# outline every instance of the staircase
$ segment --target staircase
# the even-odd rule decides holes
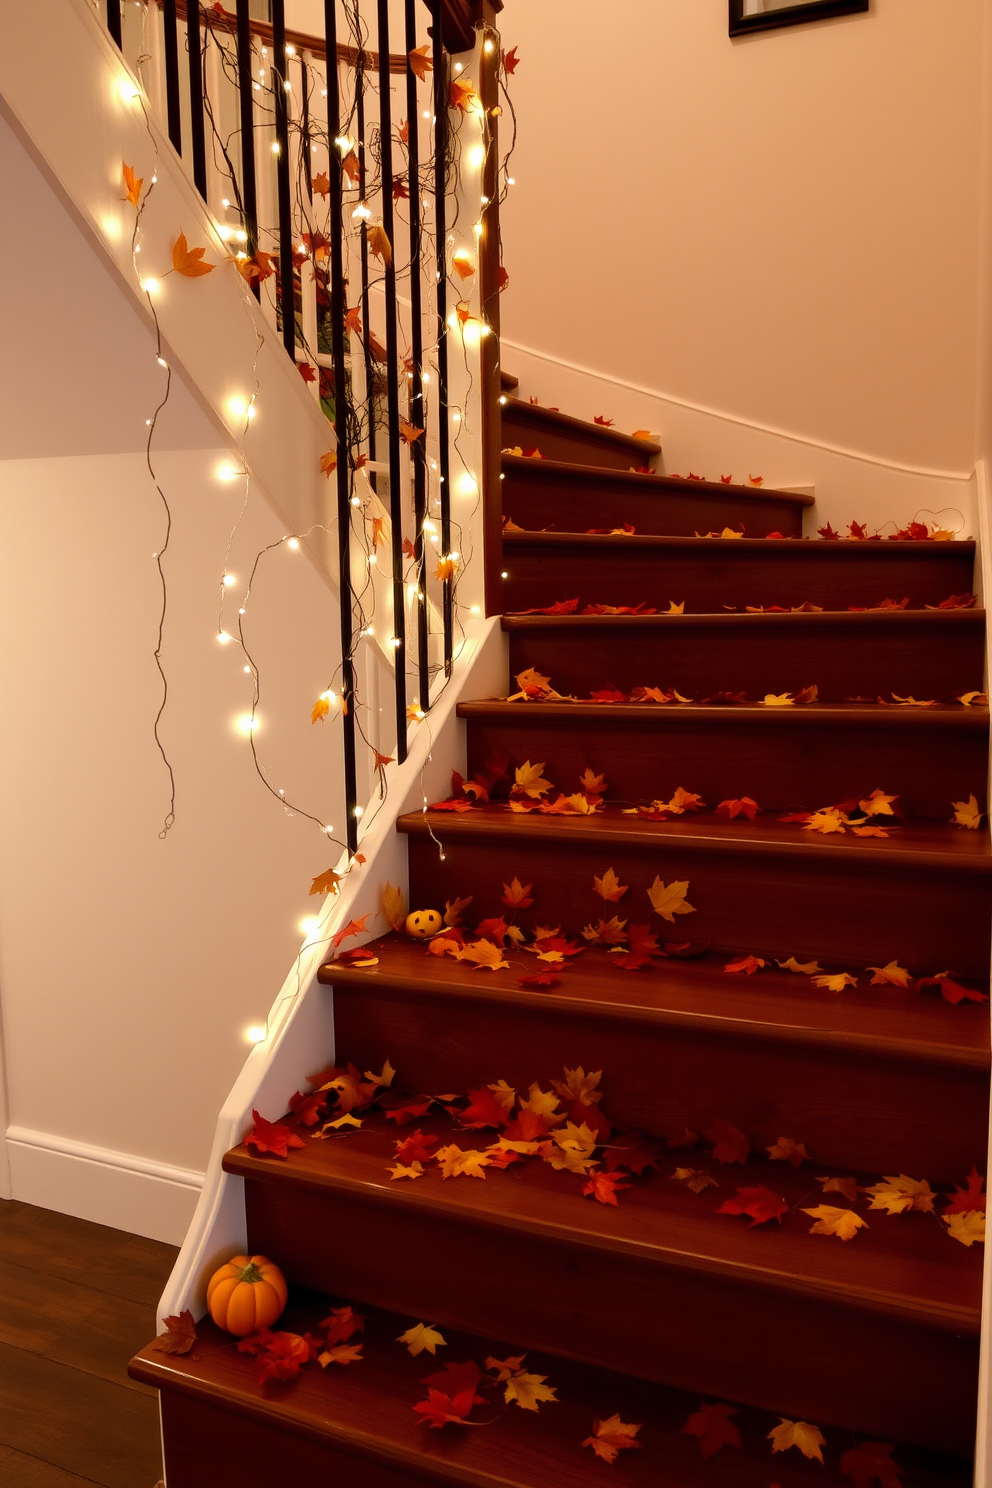
[[[948,1195],[986,1155],[989,1089],[988,972],[992,862],[987,832],[951,824],[952,803],[983,796],[988,767],[988,708],[954,701],[984,684],[985,613],[975,608],[927,608],[974,589],[972,541],[800,541],[808,496],[650,473],[658,445],[521,401],[504,381],[503,453],[508,697],[462,701],[468,772],[486,786],[397,821],[409,845],[411,910],[472,898],[464,920],[519,923],[524,946],[487,926],[509,965],[492,973],[457,954],[479,934],[462,925],[443,956],[399,933],[373,943],[365,966],[331,963],[338,1068],[396,1066],[396,1086],[445,1098],[370,1110],[359,1129],[340,1127],[278,1159],[241,1144],[224,1163],[245,1181],[249,1249],[275,1259],[295,1289],[281,1328],[318,1334],[329,1306],[356,1305],[367,1318],[362,1362],[258,1386],[255,1363],[205,1319],[191,1355],[142,1351],[130,1372],[161,1390],[168,1488],[321,1480],[371,1488],[418,1484],[543,1485],[743,1483],[966,1484],[975,1433],[982,1246],[957,1244],[927,1199],[906,1214],[869,1206],[864,1190],[902,1173]],[[584,1176],[529,1159],[446,1181],[431,1163],[418,1182],[391,1179],[396,1143],[411,1133],[484,1151],[501,1135],[459,1122],[460,1097],[503,1079],[520,1092],[577,1067],[604,1074],[584,1110],[624,1170],[629,1131],[645,1134],[612,1204],[583,1193]],[[444,1363],[520,1355],[558,1394],[535,1411],[506,1406],[500,1385],[461,1422],[434,1431],[412,1410]],[[853,1201],[864,1226],[849,1241],[811,1232],[805,1209]],[[581,1444],[614,1413],[640,1430],[612,1466]],[[597,944],[582,928],[613,916],[647,926],[658,947]],[[721,1402],[741,1435],[710,1457],[692,1420]],[[825,1462],[768,1441],[783,1418],[820,1428]],[[719,1211],[742,1189],[767,1189],[782,1206],[768,1223]],[[436,1324],[448,1343],[436,1359],[412,1356],[395,1340],[416,1322]],[[653,915],[645,892],[655,879],[681,883],[693,913]],[[778,964],[792,958],[856,980],[836,990]],[[529,761],[554,788],[506,799],[519,768]],[[846,829],[820,834],[806,818],[840,802]],[[866,816],[856,804],[879,788],[898,815]],[[678,786],[703,798],[702,811],[662,809]],[[508,911],[504,885],[532,885],[533,906]],[[803,1144],[812,1161],[766,1156],[784,1137]],[[592,890],[611,868],[627,893],[609,902]],[[906,987],[871,979],[892,961],[913,974]],[[538,807],[576,792],[587,806],[547,814]],[[714,809],[747,798],[762,808],[752,819]],[[541,925],[549,961],[527,949]],[[695,1193],[675,1171],[713,1179]],[[747,1137],[736,1163],[719,1144]]]

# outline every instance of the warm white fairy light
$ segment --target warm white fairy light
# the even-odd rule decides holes
[[[486,55],[491,55],[494,50],[494,43],[488,38],[484,43],[483,49]]]
[[[474,615],[481,615],[481,607],[478,605],[472,605],[471,608],[471,613]]]
[[[231,461],[227,460],[219,463],[215,470],[215,477],[222,482],[231,482],[246,473]]]
[[[298,923],[298,928],[300,932],[309,938],[318,934],[321,924],[319,917],[314,915],[310,915],[302,918]]]
[[[478,484],[476,478],[468,471],[460,473],[455,483],[455,490],[457,494],[465,496],[474,496],[478,494]]]
[[[150,296],[154,295],[159,291],[160,287],[159,281],[155,277],[150,277],[140,281],[140,287],[143,292]]]
[[[372,215],[370,210],[363,200],[354,209],[351,215],[353,221],[369,221]]]
[[[219,644],[226,645],[232,642],[234,638],[230,634],[223,630],[217,632],[217,639]]]
[[[298,550],[300,545],[297,537],[290,537],[287,541],[287,546],[292,550]]]
[[[267,1037],[266,1028],[262,1025],[251,1025],[245,1031],[245,1038],[248,1043],[255,1045],[262,1043]]]
[[[237,582],[236,576],[231,573],[224,573],[222,582],[225,587],[233,587]]]
[[[119,83],[119,95],[124,102],[131,102],[137,99],[141,96],[141,91],[131,78],[126,78]]]
[[[251,400],[239,395],[234,395],[227,400],[227,408],[232,417],[239,420],[252,419],[256,413],[255,403]]]
[[[486,156],[486,149],[483,143],[478,143],[471,146],[467,152],[467,162],[470,168],[475,169],[481,169],[485,162]]]
[[[257,714],[246,713],[241,715],[235,720],[234,725],[237,732],[242,736],[249,737],[260,729],[261,725]]]

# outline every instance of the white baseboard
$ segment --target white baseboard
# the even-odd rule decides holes
[[[25,1128],[8,1127],[6,1147],[10,1169],[10,1196],[14,1199],[149,1238],[180,1245],[189,1226],[205,1175],[144,1158]]]

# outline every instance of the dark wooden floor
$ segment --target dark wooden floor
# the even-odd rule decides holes
[[[175,1247],[14,1201],[0,1201],[0,1479],[6,1488],[75,1488],[86,1483],[108,1488],[153,1488],[161,1476],[156,1392],[127,1379],[127,1360],[153,1336],[156,1304],[177,1253]]]

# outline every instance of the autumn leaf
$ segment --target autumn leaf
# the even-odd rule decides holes
[[[951,1237],[968,1247],[977,1241],[981,1243],[985,1242],[985,1214],[977,1209],[964,1212],[950,1213],[941,1216]]]
[[[450,83],[449,90],[449,103],[451,108],[455,108],[466,114],[472,111],[473,107],[478,100],[478,95],[471,80],[458,77],[453,77]]]
[[[353,1362],[362,1361],[362,1345],[337,1344],[327,1348],[317,1355],[317,1362],[325,1369],[331,1364],[347,1365]]]
[[[962,1001],[975,1002],[983,1002],[989,1000],[987,993],[970,990],[960,985],[952,979],[952,974],[948,971],[942,971],[932,977],[920,978],[918,984],[920,989],[932,986],[938,986],[942,996],[950,1005],[959,1005]]]
[[[883,1210],[892,1215],[913,1211],[924,1212],[933,1212],[936,1195],[926,1180],[916,1180],[904,1174],[896,1176],[886,1176],[883,1182],[866,1188],[865,1192],[873,1196],[869,1208]]]
[[[618,1206],[617,1192],[627,1190],[631,1185],[622,1181],[623,1172],[592,1173],[582,1187],[582,1194],[587,1197],[592,1197],[601,1203],[614,1206]]]
[[[698,1194],[710,1186],[717,1187],[717,1181],[708,1171],[687,1167],[677,1167],[672,1175],[672,1181],[682,1184],[694,1193]]]
[[[333,894],[337,893],[341,875],[333,870],[327,870],[326,872],[317,876],[313,879],[309,894],[314,895],[329,892]]]
[[[675,915],[682,915],[695,912],[695,908],[687,902],[685,895],[689,887],[689,881],[677,881],[666,886],[658,876],[647,891],[652,907],[657,914],[670,923],[675,923]]]
[[[365,915],[358,919],[353,919],[344,927],[335,933],[331,941],[336,948],[346,939],[361,933],[365,930],[366,923],[369,916]]]
[[[197,1341],[194,1319],[191,1312],[187,1309],[178,1314],[166,1317],[164,1321],[166,1332],[159,1336],[152,1346],[156,1351],[174,1355],[188,1355]]]
[[[327,173],[321,172],[314,175],[312,179],[312,186],[314,191],[319,195],[323,197],[329,196],[330,188],[330,181]]]
[[[539,1402],[557,1401],[556,1390],[546,1384],[547,1377],[523,1370],[520,1366],[525,1355],[503,1361],[487,1358],[486,1369],[496,1366],[498,1370],[498,1383],[505,1383],[504,1398],[506,1404],[516,1403],[521,1408],[534,1412],[538,1412]],[[516,1368],[507,1367],[515,1364]]]
[[[253,1109],[254,1126],[250,1134],[246,1136],[245,1143],[259,1154],[267,1153],[283,1159],[288,1158],[288,1150],[305,1147],[306,1143],[289,1127],[280,1122],[270,1122],[261,1117],[257,1111]]]
[[[198,277],[208,274],[216,266],[212,263],[204,261],[205,248],[190,249],[184,234],[181,231],[174,245],[172,254],[173,270],[186,277]]]
[[[125,200],[129,201],[136,209],[138,206],[144,178],[137,178],[133,168],[122,160],[122,171],[126,194]]]
[[[317,373],[314,367],[309,363],[304,361],[297,364],[297,369],[304,381],[309,384],[317,382]]]
[[[842,992],[847,986],[857,986],[857,978],[847,973],[826,974],[813,977],[813,985],[832,992]]]
[[[708,1460],[725,1446],[743,1448],[739,1429],[729,1418],[739,1413],[738,1409],[726,1404],[709,1404],[702,1402],[697,1412],[691,1414],[682,1428],[682,1434],[694,1435],[698,1440],[702,1457]]]
[[[802,830],[819,833],[825,835],[844,832],[848,823],[848,818],[845,812],[836,807],[830,807],[821,809],[811,814],[807,822],[803,825]]]
[[[398,932],[404,927],[406,916],[406,902],[401,888],[393,886],[387,882],[383,891],[382,900],[382,906],[388,923],[394,931]]]
[[[456,954],[456,959],[469,961],[474,964],[474,969],[487,969],[491,971],[509,968],[509,964],[503,957],[501,949],[490,941],[486,939],[481,939],[461,948]]]
[[[525,886],[521,884],[519,877],[515,876],[510,884],[503,883],[503,894],[500,901],[511,908],[520,909],[530,907],[534,902],[531,892],[533,885],[529,884]]]
[[[818,1177],[817,1181],[821,1186],[824,1194],[834,1192],[840,1193],[853,1204],[857,1199],[859,1191],[857,1181],[852,1177],[846,1177],[832,1176],[830,1177]]]
[[[595,1419],[593,1433],[583,1440],[582,1447],[591,1447],[597,1456],[604,1461],[612,1464],[621,1450],[639,1447],[641,1444],[634,1439],[641,1428],[641,1423],[623,1423],[618,1413],[604,1420]]]
[[[875,789],[869,796],[858,803],[860,807],[868,816],[877,815],[893,816],[892,803],[896,802],[898,797],[894,795],[888,795],[879,789]]]
[[[517,54],[517,49],[515,45],[511,50],[501,52],[501,58],[506,75],[511,75],[515,72],[520,60]]]
[[[717,1161],[724,1163],[746,1163],[750,1150],[750,1143],[746,1135],[730,1123],[720,1118],[714,1118],[703,1131],[704,1137],[713,1144],[712,1157]]]
[[[770,1160],[788,1161],[794,1168],[798,1168],[805,1160],[809,1162],[810,1158],[804,1144],[787,1137],[781,1137],[772,1145],[767,1148]]]
[[[955,700],[967,707],[978,705],[979,706],[988,706],[989,699],[986,693],[978,691],[971,691],[957,696]]]
[[[508,1109],[513,1105],[513,1094],[511,1090],[509,1106],[501,1092],[491,1090],[488,1086],[477,1089],[469,1089],[468,1093],[470,1104],[458,1117],[460,1125],[466,1129],[501,1128],[509,1123]]]
[[[433,70],[433,63],[429,56],[430,44],[424,45],[408,52],[408,60],[410,68],[419,80],[425,81],[427,72]]]
[[[458,567],[457,559],[450,555],[440,556],[436,567],[435,578],[442,582],[449,582],[453,580]]]
[[[296,1378],[302,1367],[316,1356],[316,1347],[311,1337],[283,1331],[272,1333],[264,1328],[260,1334],[241,1340],[238,1346],[239,1351],[254,1353],[259,1360],[260,1366],[258,1381],[260,1385],[274,1379],[285,1381]]]
[[[978,1210],[986,1211],[986,1195],[983,1191],[984,1179],[974,1166],[966,1179],[965,1189],[955,1185],[955,1190],[942,1217],[946,1218],[949,1214],[962,1213]]]
[[[971,794],[966,802],[952,802],[954,814],[951,820],[955,824],[971,830],[977,830],[981,823],[983,814],[979,809],[975,795]]]
[[[744,957],[726,964],[723,969],[725,973],[742,973],[750,976],[767,965],[766,961],[750,954]]]
[[[612,867],[600,877],[594,875],[593,880],[594,891],[607,902],[617,903],[627,891],[628,886],[621,884]]]
[[[329,714],[330,708],[330,702],[329,698],[326,694],[322,694],[315,702],[312,707],[311,714],[311,723],[313,724],[321,720]]]
[[[429,1325],[419,1323],[408,1330],[396,1340],[406,1346],[411,1356],[415,1357],[425,1351],[429,1352],[432,1356],[436,1356],[436,1349],[440,1346],[446,1346],[446,1341],[438,1331]]]
[[[816,1221],[810,1230],[811,1234],[834,1236],[846,1242],[853,1238],[861,1227],[867,1227],[866,1222],[852,1209],[822,1204],[812,1208],[803,1208],[804,1212]]]
[[[784,693],[779,695],[767,694],[763,700],[764,705],[769,706],[788,706],[795,703],[795,697],[789,693]]]
[[[675,791],[671,799],[667,804],[667,809],[674,814],[683,814],[687,811],[696,813],[705,807],[705,803],[700,795],[685,790],[680,786]]]
[[[361,1128],[363,1124],[363,1120],[357,1117],[349,1111],[338,1117],[325,1123],[321,1131],[334,1130],[339,1130],[345,1127],[357,1128]]]
[[[476,263],[470,252],[464,247],[453,252],[451,259],[452,266],[462,280],[469,278],[476,272]]]
[[[424,435],[424,429],[416,426],[405,420],[400,420],[399,426],[402,439],[409,446],[413,445]]]
[[[470,895],[463,898],[457,897],[453,900],[446,901],[445,912],[443,919],[445,925],[452,929],[460,925],[463,912],[471,903],[474,896]]]
[[[415,1160],[412,1164],[406,1165],[399,1163],[387,1167],[393,1181],[405,1179],[414,1180],[424,1175],[425,1170],[420,1160]]]
[[[537,799],[552,788],[552,782],[543,777],[544,762],[533,764],[528,759],[524,764],[515,770],[515,780],[514,791],[524,794],[533,799]]]
[[[795,1446],[808,1458],[823,1461],[822,1448],[827,1442],[817,1427],[805,1422],[794,1422],[780,1417],[780,1424],[767,1434],[772,1443],[772,1453],[781,1452]]]
[[[899,1488],[899,1479],[904,1469],[892,1461],[890,1455],[894,1449],[894,1444],[864,1440],[859,1446],[844,1453],[840,1460],[841,1472],[852,1478],[856,1488],[870,1488],[876,1481],[880,1488]]]
[[[780,1223],[784,1214],[788,1212],[788,1205],[785,1200],[763,1185],[752,1187],[739,1187],[734,1197],[725,1201],[716,1212],[732,1215],[745,1215],[751,1218],[751,1228],[775,1219]]]
[[[907,970],[900,967],[897,961],[893,960],[883,967],[872,966],[865,969],[874,973],[870,985],[892,985],[904,989],[908,989],[911,973]]]
[[[723,814],[732,820],[741,815],[752,821],[762,810],[756,801],[749,797],[724,800],[716,808],[717,814]]]
[[[794,956],[790,956],[787,960],[776,962],[780,968],[796,974],[811,976],[821,971],[819,963],[815,961],[811,961],[804,963],[799,962]]]
[[[485,1167],[489,1166],[489,1159],[483,1151],[475,1149],[461,1149],[454,1143],[437,1150],[435,1157],[445,1179],[455,1176],[467,1176],[485,1180]]]
[[[361,167],[356,153],[353,148],[342,158],[341,167],[342,171],[348,178],[348,185],[353,188],[359,185],[361,180]]]
[[[392,262],[392,248],[388,237],[383,227],[379,223],[367,227],[367,239],[369,251],[381,260],[384,266],[390,266]]]

